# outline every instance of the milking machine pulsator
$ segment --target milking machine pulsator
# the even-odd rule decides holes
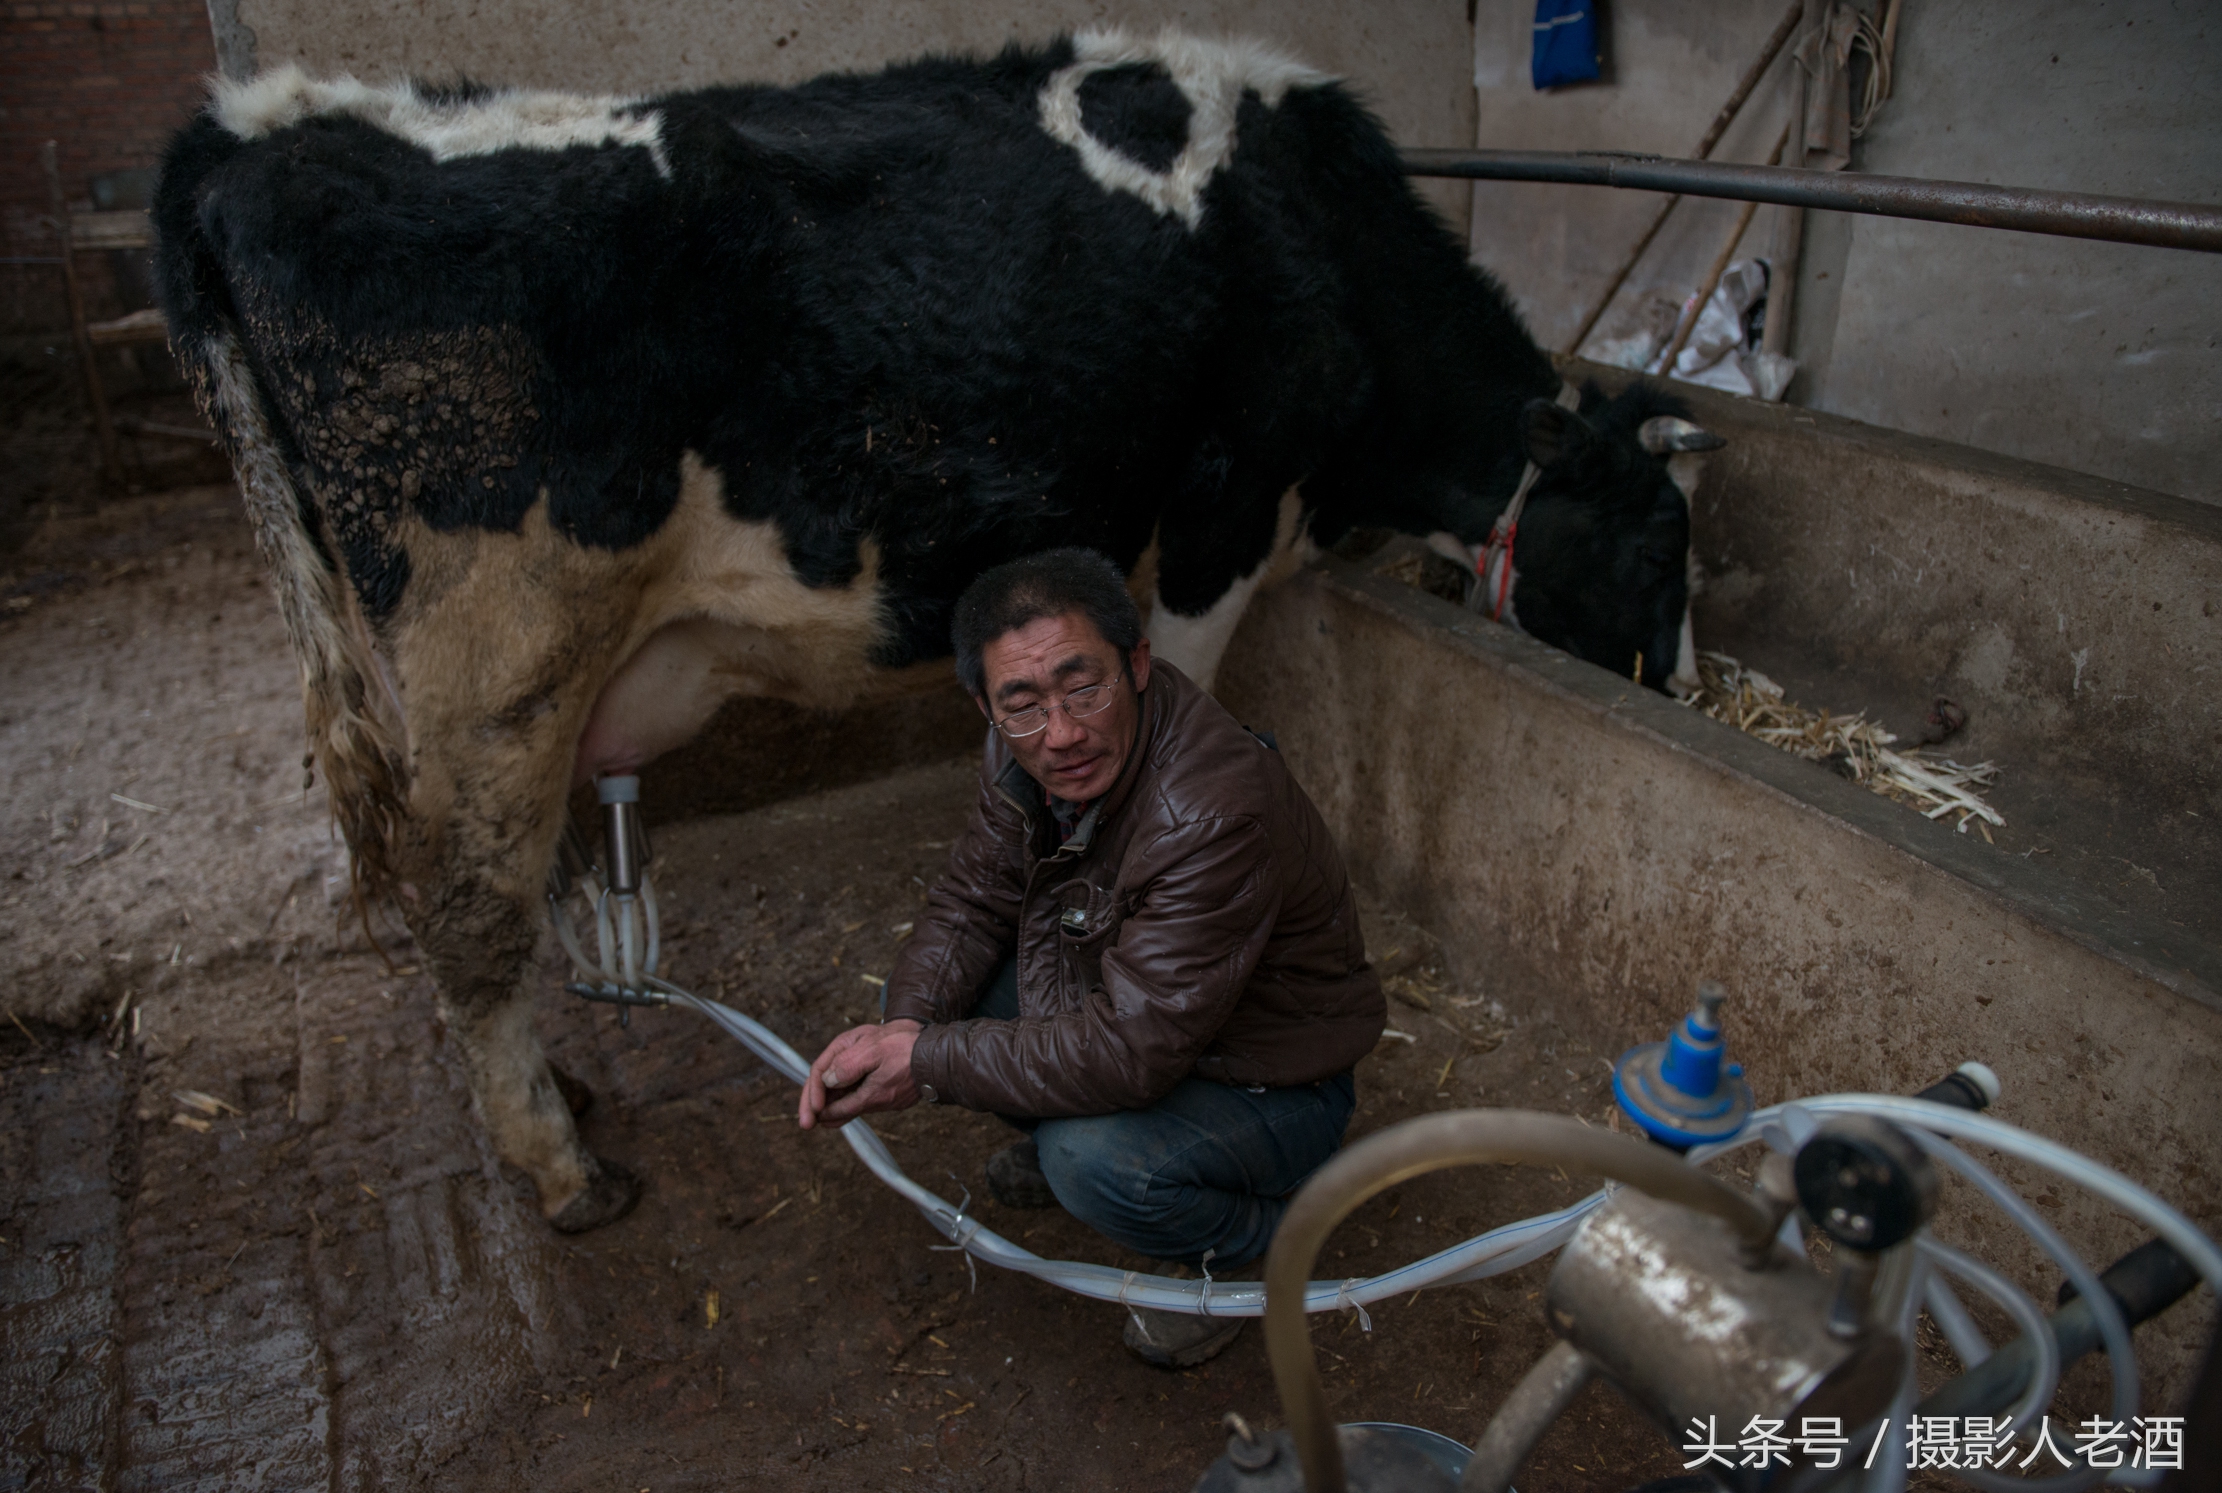
[[[1648,1139],[1636,1140],[1565,1117],[1510,1110],[1457,1110],[1406,1120],[1345,1147],[1297,1193],[1267,1256],[1264,1283],[1190,1281],[1034,1256],[908,1178],[863,1121],[841,1130],[862,1161],[967,1255],[1121,1305],[1265,1319],[1267,1351],[1288,1427],[1263,1435],[1230,1414],[1228,1448],[1196,1484],[1197,1493],[1501,1493],[1552,1423],[1592,1379],[1606,1379],[1677,1441],[1695,1475],[1674,1485],[1739,1493],[1897,1493],[1917,1458],[1977,1488],[2062,1493],[2096,1484],[2151,1488],[2184,1454],[2182,1419],[2142,1416],[2131,1330],[2204,1283],[2222,1295],[2222,1251],[2174,1208],[2103,1164],[1981,1113],[2001,1092],[1995,1074],[1972,1061],[1914,1097],[1841,1093],[1756,1109],[1740,1068],[1726,1062],[1719,987],[1704,983],[1695,1010],[1665,1040],[1626,1052],[1613,1072],[1618,1105]],[[1556,1344],[1527,1372],[1473,1446],[1416,1426],[1331,1421],[1307,1336],[1306,1313],[1337,1309],[1506,1271],[1559,1250],[1543,1299]],[[762,1024],[659,978],[659,924],[635,779],[602,779],[604,858],[568,827],[549,884],[550,917],[578,975],[571,992],[620,1007],[681,1005],[708,1017],[798,1084],[808,1064]],[[1562,1210],[1500,1227],[1382,1276],[1334,1282],[1307,1278],[1327,1234],[1368,1197],[1431,1170],[1478,1163],[1550,1165],[1619,1183]],[[2030,1205],[1957,1142],[1972,1142],[2049,1172],[2135,1218],[2156,1236],[2099,1275]],[[2062,1303],[2049,1315],[2000,1270],[1933,1237],[1941,1170],[1955,1173],[2063,1271]],[[2102,1348],[2110,1361],[2110,1412],[2075,1432],[2051,1427],[2049,1407],[2065,1366]],[[1924,1397],[1915,1378],[1914,1327],[1925,1309],[1964,1369]],[[1992,1301],[2019,1329],[2013,1341],[1992,1346],[1951,1284],[1955,1280]],[[1749,1192],[1703,1169],[1702,1163],[1755,1143],[1768,1149]],[[598,958],[586,957],[566,904],[582,891],[592,911]],[[1826,1275],[1808,1259],[1808,1235],[1824,1237],[1835,1269]],[[1942,1426],[1955,1438],[1949,1463],[1931,1458]]]

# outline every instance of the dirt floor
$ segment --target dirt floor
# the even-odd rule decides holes
[[[1219,1450],[1223,1411],[1279,1421],[1259,1331],[1201,1370],[1167,1375],[1124,1355],[1118,1309],[967,1262],[862,1169],[838,1135],[794,1128],[792,1088],[690,1014],[645,1012],[631,1024],[561,994],[550,957],[539,1021],[552,1056],[596,1092],[588,1143],[647,1177],[643,1205],[621,1224],[575,1239],[548,1231],[521,1180],[491,1159],[406,940],[382,926],[388,966],[353,918],[320,792],[303,793],[295,673],[231,491],[209,488],[52,507],[0,561],[0,977],[0,1488],[1185,1489]],[[673,978],[758,1015],[805,1052],[874,1010],[880,976],[971,803],[972,763],[961,759],[656,831]],[[1428,1109],[1485,1104],[1569,1111],[1609,1124],[1609,1063],[1628,1035],[1563,1029],[1546,992],[1444,967],[1423,932],[1375,906],[1368,943],[1392,977],[1391,1034],[1362,1066],[1355,1136]],[[1539,1311],[1541,1264],[1485,1282],[1313,1322],[1336,1415],[1419,1423],[1469,1440],[1549,1339]],[[1368,1275],[1587,1190],[1554,1174],[1494,1168],[1427,1177],[1377,1198],[1339,1232],[1321,1274]],[[1010,1137],[992,1118],[926,1108],[878,1124],[909,1172],[1039,1253],[1138,1267],[1059,1213],[1009,1213],[985,1197],[981,1164]],[[1619,1489],[1680,1470],[1681,1455],[1605,1390],[1590,1390],[1522,1475],[1524,1490]]]
[[[0,1487],[744,1487],[1184,1488],[1218,1451],[1224,1410],[1275,1418],[1259,1332],[1201,1371],[1171,1376],[1132,1362],[1118,1346],[1119,1311],[965,1261],[864,1171],[836,1135],[795,1130],[791,1087],[691,1015],[647,1012],[631,1024],[559,994],[551,959],[541,1023],[553,1057],[596,1090],[589,1142],[650,1179],[643,1206],[623,1224],[574,1240],[545,1230],[522,1182],[490,1159],[407,944],[382,927],[396,974],[364,942],[317,791],[302,795],[296,680],[232,492],[213,488],[76,506],[36,527],[0,586],[0,751],[14,789],[0,809],[0,979],[9,1013],[0,1041]],[[675,978],[759,1015],[805,1051],[870,1013],[896,944],[972,801],[972,763],[960,759],[761,809],[660,827],[656,843]],[[1487,1101],[1603,1112],[1607,1053],[1443,978],[1418,931],[1380,913],[1372,944],[1399,973],[1393,1037],[1364,1066],[1355,1134],[1427,1108]],[[1413,1420],[1468,1437],[1545,1342],[1532,1267],[1502,1281],[1438,1293],[1317,1324],[1338,1415]],[[1580,1193],[1554,1176],[1432,1178],[1375,1202],[1343,1230],[1326,1270],[1363,1275]],[[992,1118],[920,1109],[879,1125],[908,1169],[1038,1252],[1134,1266],[1061,1214],[1010,1214],[985,1198],[980,1166],[1009,1137]],[[1605,1400],[1577,1411],[1526,1481],[1535,1488],[1629,1485],[1678,1465],[1663,1441],[1631,1425],[1600,1439]]]

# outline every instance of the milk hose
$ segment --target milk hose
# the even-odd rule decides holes
[[[1134,1307],[1217,1317],[1256,1317],[1266,1310],[1264,1282],[1196,1281],[1131,1272],[1079,1262],[1043,1259],[996,1233],[977,1218],[909,1178],[871,1127],[860,1118],[841,1127],[841,1134],[872,1174],[912,1204],[942,1236],[980,1260],[1092,1298]],[[575,994],[626,1005],[682,1006],[707,1017],[773,1069],[800,1086],[810,1066],[788,1043],[752,1017],[695,994],[652,973],[660,950],[653,895],[644,876],[639,898],[628,907],[607,894],[590,871],[579,878],[581,889],[597,910],[598,960],[587,956],[562,898],[549,896],[556,936],[579,977],[567,986]],[[1303,1292],[1303,1311],[1354,1310],[1426,1287],[1472,1282],[1515,1269],[1557,1249],[1607,1196],[1602,1189],[1566,1207],[1490,1230],[1397,1269],[1370,1278],[1311,1281]],[[650,961],[631,984],[618,973],[628,945],[636,953],[645,945]],[[627,931],[623,921],[637,914],[646,927]]]

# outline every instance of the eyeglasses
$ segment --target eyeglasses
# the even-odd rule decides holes
[[[1018,711],[994,723],[1008,739],[1021,739],[1041,732],[1049,726],[1053,709],[1062,708],[1069,717],[1076,720],[1089,718],[1105,711],[1116,701],[1121,679],[1085,687],[1070,692],[1053,705],[1032,707]]]

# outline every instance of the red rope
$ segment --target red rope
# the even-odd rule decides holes
[[[1500,520],[1493,528],[1488,541],[1476,561],[1477,584],[1489,589],[1489,572],[1495,557],[1501,553],[1504,560],[1497,574],[1497,583],[1487,601],[1487,614],[1492,621],[1500,622],[1509,603],[1513,574],[1513,558],[1518,526],[1516,521],[1508,525]]]

